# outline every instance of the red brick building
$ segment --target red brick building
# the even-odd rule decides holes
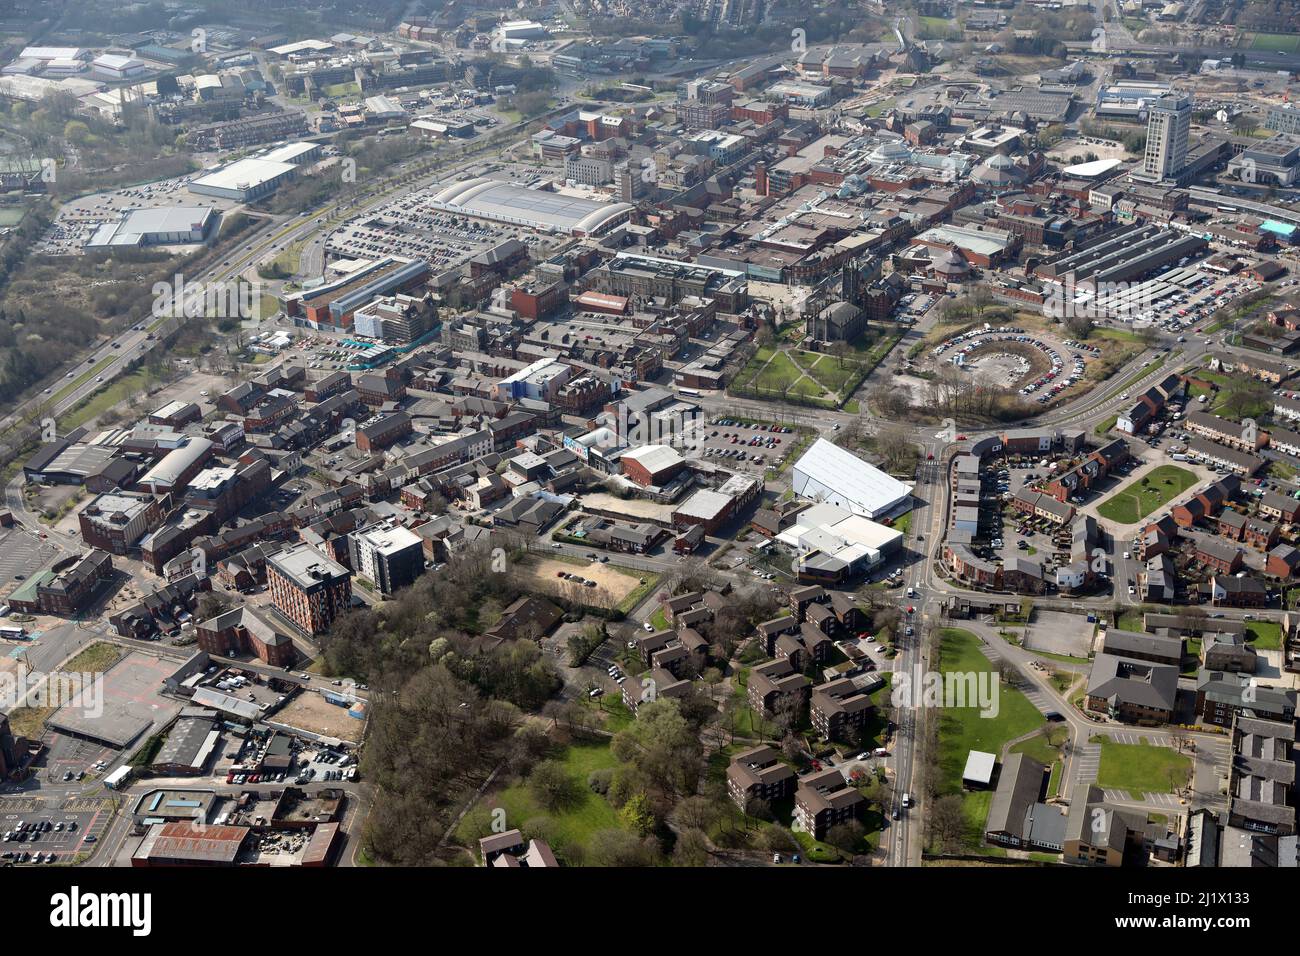
[[[271,666],[288,667],[294,663],[296,656],[292,641],[288,635],[279,633],[258,617],[246,606],[241,606],[197,625],[195,633],[197,643],[200,649],[210,654],[233,657],[251,655]]]

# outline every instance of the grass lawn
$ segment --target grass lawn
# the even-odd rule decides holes
[[[83,673],[101,673],[109,668],[124,656],[124,650],[116,645],[101,641],[87,646],[64,665],[62,669],[65,671]]]
[[[1252,49],[1279,52],[1296,52],[1300,45],[1300,36],[1292,34],[1256,33],[1252,35],[1251,45]]]
[[[649,620],[654,628],[661,631],[670,629],[670,625],[666,617],[665,610],[660,606],[651,616]]]
[[[905,535],[909,533],[911,527],[913,512],[909,511],[895,519],[890,527]]]
[[[943,792],[961,792],[961,777],[969,752],[975,750],[1000,754],[1007,741],[1024,735],[1044,725],[1045,720],[1031,702],[1018,690],[999,683],[996,716],[982,717],[979,707],[945,708],[940,715],[938,758],[941,770],[941,788]],[[980,640],[969,631],[949,628],[941,630],[937,670],[946,674],[958,674],[967,672],[997,674],[996,669],[980,651]]]
[[[1098,508],[1098,515],[1121,524],[1134,524],[1196,483],[1197,479],[1193,473],[1173,465],[1164,465],[1154,469],[1142,478],[1135,481],[1114,494]]]
[[[1121,744],[1104,735],[1091,737],[1091,742],[1102,745],[1097,785],[1103,788],[1127,790],[1133,797],[1147,792],[1167,793],[1186,784],[1192,765],[1191,759],[1169,748],[1142,743],[1136,744]]]
[[[143,392],[153,383],[153,379],[144,373],[138,371],[131,374],[117,377],[114,381],[65,414],[58,422],[59,431],[64,432],[82,425],[116,406],[125,404],[138,393]]]
[[[1248,639],[1252,640],[1257,651],[1268,650],[1279,650],[1281,646],[1281,630],[1280,623],[1257,621],[1249,624],[1246,629]]]
[[[787,387],[801,377],[802,371],[786,353],[778,352],[773,355],[768,363],[754,379],[753,384],[759,387],[771,389],[781,389]]]
[[[506,825],[510,828],[520,827],[533,818],[550,817],[554,836],[553,849],[561,856],[569,846],[584,846],[596,831],[621,827],[617,813],[604,797],[591,791],[587,783],[588,774],[593,770],[614,768],[618,764],[606,742],[573,744],[553,758],[561,762],[577,785],[577,797],[572,805],[556,812],[549,812],[537,803],[526,782],[518,784],[486,797],[463,821],[456,834],[465,845],[473,847],[481,832],[484,821],[496,807],[504,808],[506,812]]]
[[[1094,434],[1099,435],[1104,435],[1112,429],[1116,424],[1118,420],[1118,414],[1107,417],[1094,428]]]

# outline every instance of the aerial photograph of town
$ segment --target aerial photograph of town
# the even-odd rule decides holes
[[[354,889],[415,866],[481,889],[473,868],[642,869],[732,868],[866,880],[880,867],[953,885],[1125,886],[1102,916],[1159,923],[1181,901],[1209,928],[1252,928],[1246,891],[1300,865],[1297,697],[1300,692],[1300,0],[0,0],[0,868],[7,889],[60,887],[50,926],[137,926],[89,887],[179,889],[236,869],[274,894],[301,868],[365,870],[319,877]],[[1074,920],[1063,894],[1051,919]]]

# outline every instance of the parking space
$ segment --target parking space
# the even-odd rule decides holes
[[[1094,630],[1094,626],[1082,615],[1060,611],[1038,609],[1035,613],[1033,624],[1025,630],[1025,647],[1029,650],[1084,658],[1088,656]]]
[[[544,257],[541,253],[557,244],[557,240],[529,233],[517,228],[466,217],[440,210],[431,205],[430,200],[450,183],[441,183],[394,200],[373,213],[346,222],[331,233],[326,244],[326,253],[332,257],[372,260],[388,256],[426,260],[437,271],[458,266],[507,239],[516,238],[530,246],[534,261]]]
[[[1079,742],[1075,748],[1075,778],[1077,783],[1084,786],[1093,784],[1097,779],[1100,767],[1101,753],[1101,744],[1089,742]]]
[[[56,548],[23,528],[17,526],[0,529],[0,590],[5,592],[18,585],[52,561],[58,553]]]
[[[84,245],[102,224],[118,222],[124,213],[136,210],[200,205],[215,207],[219,213],[235,206],[235,202],[190,193],[187,188],[189,181],[203,173],[197,173],[72,199],[62,206],[58,215],[36,245],[36,252],[49,255],[74,255],[82,253]],[[192,247],[178,245],[166,248],[179,254]]]
[[[0,864],[27,865],[71,862],[80,854],[89,852],[105,831],[112,817],[111,805],[106,801],[97,798],[72,800],[53,808],[44,804],[21,809],[12,805],[15,801],[8,801],[0,810]]]
[[[750,423],[724,418],[711,420],[700,432],[694,451],[697,457],[718,462],[736,470],[757,471],[780,466],[791,453],[797,442],[797,435],[792,428],[772,423]]]

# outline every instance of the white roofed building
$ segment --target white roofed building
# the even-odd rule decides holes
[[[887,516],[910,505],[911,487],[876,468],[850,452],[820,437],[794,465],[792,476],[792,488],[795,494],[810,500],[835,504],[856,515],[873,519]]]

